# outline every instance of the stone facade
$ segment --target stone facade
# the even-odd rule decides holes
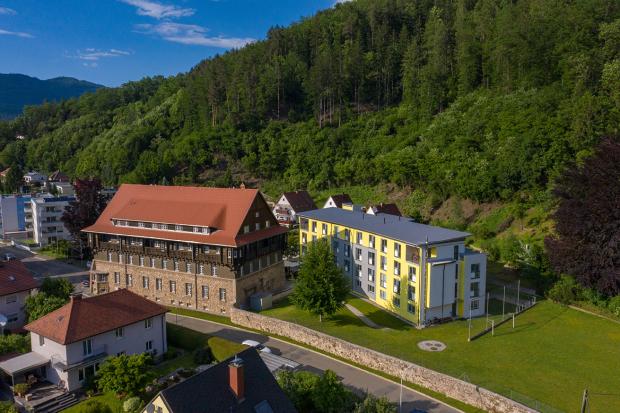
[[[99,294],[121,288],[125,288],[163,305],[189,308],[219,314],[227,314],[232,305],[243,307],[249,304],[249,297],[256,292],[269,291],[279,291],[285,288],[285,278],[283,262],[279,261],[262,269],[236,279],[231,271],[224,266],[218,266],[213,276],[211,270],[200,273],[195,264],[188,262],[190,271],[186,271],[185,263],[176,271],[168,265],[164,269],[158,261],[152,267],[147,261],[143,267],[138,261],[133,265],[98,259],[93,260],[92,273],[92,293]]]
[[[535,411],[510,399],[475,385],[406,361],[395,358],[295,324],[238,309],[232,308],[230,314],[232,322],[241,326],[259,330],[291,339],[353,362],[390,375],[396,377],[401,377],[406,381],[416,384],[489,412],[498,413],[534,413]]]

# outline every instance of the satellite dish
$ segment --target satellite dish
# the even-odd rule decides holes
[[[0,314],[0,327],[5,327],[8,321],[7,317],[3,314]]]

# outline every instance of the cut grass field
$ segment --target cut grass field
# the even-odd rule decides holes
[[[495,336],[487,335],[472,342],[467,341],[468,321],[457,321],[434,327],[418,330],[361,299],[353,298],[349,302],[377,323],[390,328],[389,330],[369,328],[345,308],[320,323],[317,317],[296,308],[284,299],[273,308],[262,312],[262,314],[297,323],[372,349],[452,375],[529,404],[536,400],[566,412],[576,411],[580,405],[582,392],[586,387],[591,393],[592,411],[620,411],[620,396],[596,396],[596,394],[617,394],[620,384],[620,326],[610,321],[544,301],[517,317],[515,330],[509,322],[496,329]],[[420,350],[416,345],[420,340],[440,340],[448,346],[442,353],[432,353]],[[486,323],[484,318],[475,320],[472,332],[481,330]],[[521,396],[526,394],[532,401]]]
[[[123,413],[123,401],[117,398],[115,394],[109,392],[96,396],[94,396],[89,399],[79,403],[69,408],[61,411],[64,413],[88,413],[92,412],[88,408],[87,404],[90,400],[99,402],[109,407],[112,413]]]

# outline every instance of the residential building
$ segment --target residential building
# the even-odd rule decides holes
[[[75,201],[75,197],[69,196],[63,196],[55,197],[46,193],[45,195],[33,198],[31,199],[32,209],[33,231],[34,241],[43,247],[49,244],[53,244],[60,240],[70,240],[72,236],[61,219],[66,207],[72,202]]]
[[[255,349],[249,348],[232,357],[197,374],[180,383],[161,391],[144,409],[142,413],[184,413],[198,411],[214,413],[274,413],[296,413],[295,407],[285,394]]]
[[[163,355],[167,350],[165,314],[167,309],[125,289],[85,299],[78,295],[72,296],[69,303],[25,326],[31,337],[31,352],[23,354],[0,363],[0,369],[11,377],[13,384],[25,381],[31,375],[72,391],[79,389],[98,370],[99,366],[109,355],[152,353],[155,357]]]
[[[371,215],[366,213],[335,208],[327,208],[300,213],[300,245],[302,254],[306,251],[308,244],[314,240],[324,238],[330,243],[337,265],[343,269],[351,284],[352,291],[371,300],[381,307],[393,312],[402,318],[419,325],[425,325],[436,319],[477,316],[485,313],[486,255],[466,249],[465,241],[469,233],[416,223],[412,219],[388,214]]]
[[[50,183],[68,183],[70,182],[70,178],[65,174],[58,170],[50,174],[47,178],[47,182]]]
[[[51,191],[55,193],[59,196],[74,196],[75,194],[75,190],[72,184],[67,182],[54,182],[49,184],[50,188],[50,192]]]
[[[305,211],[317,209],[313,199],[307,191],[296,191],[292,192],[284,192],[278,201],[274,206],[273,213],[277,220],[282,225],[290,226],[296,224],[297,220],[297,214]]]
[[[31,199],[33,198],[29,195],[2,195],[0,198],[0,230],[3,238],[8,239],[22,239],[32,237],[33,225]]]
[[[399,216],[403,216],[395,203],[381,203],[376,205],[371,205],[366,208],[366,212],[372,215],[383,214],[387,214]]]
[[[285,287],[285,275],[283,261],[287,229],[279,225],[260,192],[253,189],[136,185],[123,184],[94,225],[85,229],[94,255],[91,271],[91,289],[96,294],[124,287],[164,305],[185,307],[216,313],[226,313],[231,306],[249,307],[249,297],[256,293],[282,291]]]
[[[30,296],[39,285],[30,272],[21,261],[18,260],[0,261],[0,316],[4,316],[5,325],[0,333],[7,331],[19,331],[27,321],[27,317],[24,309],[26,298]]]
[[[344,203],[345,204],[353,204],[353,202],[351,198],[348,194],[338,194],[330,196],[325,203],[323,207],[324,208],[342,208]]]
[[[46,183],[47,178],[46,176],[40,173],[35,171],[31,171],[31,172],[26,173],[23,177],[24,182],[29,185],[37,186],[41,186]]]

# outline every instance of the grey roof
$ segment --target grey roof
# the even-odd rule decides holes
[[[14,375],[14,374],[48,364],[50,362],[49,358],[34,352],[30,352],[9,359],[0,363],[0,369],[10,375]]]
[[[368,232],[414,245],[423,245],[428,241],[429,244],[434,244],[451,241],[462,240],[471,235],[470,233],[417,223],[413,219],[406,217],[401,217],[388,214],[382,214],[372,215],[359,212],[354,212],[345,210],[338,208],[326,208],[308,211],[298,214],[302,217],[324,221]]]

